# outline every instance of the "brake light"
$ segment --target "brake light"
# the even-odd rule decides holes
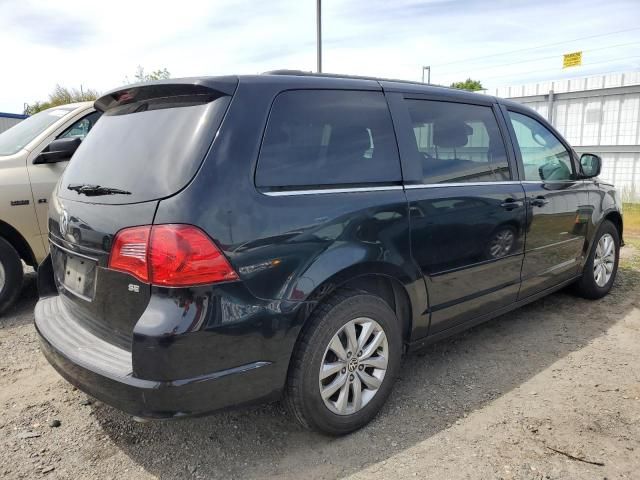
[[[186,225],[177,225],[160,225],[152,227],[150,242],[151,247],[148,256],[151,275],[151,282],[158,285],[173,286],[185,286],[214,283],[222,281],[237,280],[238,276],[224,256],[209,237],[197,227]]]
[[[237,280],[238,276],[222,253],[205,233],[195,226],[178,224],[133,227],[122,230],[116,235],[109,261],[109,268],[131,274],[143,282],[167,287],[183,287],[215,283],[223,281]]]

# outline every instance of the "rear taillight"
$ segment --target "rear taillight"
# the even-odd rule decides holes
[[[129,273],[145,283],[149,283],[148,253],[149,239],[151,230],[151,226],[142,226],[124,229],[118,232],[114,240],[109,260],[109,268]]]
[[[237,274],[212,240],[200,229],[192,225],[169,224],[161,225],[134,227],[121,230],[116,235],[109,260],[109,268],[131,274],[143,282],[161,286],[176,287],[194,286],[238,279]]]
[[[152,284],[170,286],[186,286],[234,280],[239,278],[227,260],[214,243],[206,234],[196,227],[188,225],[158,225],[151,228],[150,247],[148,256]]]

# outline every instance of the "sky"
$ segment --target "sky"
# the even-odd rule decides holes
[[[22,113],[24,104],[46,99],[56,85],[90,88],[103,92],[123,85],[127,77],[132,78],[139,64],[149,71],[166,67],[173,77],[232,74],[253,74],[280,68],[311,71],[316,69],[316,0],[212,0],[148,1],[144,0],[66,1],[0,0],[0,112]],[[325,72],[421,80],[423,65],[431,65],[431,83],[446,84],[469,77],[480,80],[485,87],[522,84],[541,80],[640,70],[640,0],[539,0],[535,1],[439,0],[324,0],[322,5],[323,35],[323,68]],[[562,70],[562,54],[582,50],[584,66]]]

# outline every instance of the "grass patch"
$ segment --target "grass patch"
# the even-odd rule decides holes
[[[631,249],[631,254],[626,256],[620,260],[620,265],[623,268],[628,268],[636,270],[640,270],[640,236],[629,236],[625,235],[625,249],[627,250]]]
[[[640,203],[625,203],[623,207],[624,235],[626,242],[627,237],[632,238],[640,238]]]

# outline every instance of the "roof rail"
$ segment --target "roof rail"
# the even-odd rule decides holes
[[[444,88],[452,88],[439,85],[407,80],[376,77],[341,74],[323,73],[319,73],[308,71],[284,69],[280,69],[264,72],[263,75],[279,75],[302,76],[324,77],[329,78],[338,78],[362,80],[385,81],[428,86],[432,86]]]

